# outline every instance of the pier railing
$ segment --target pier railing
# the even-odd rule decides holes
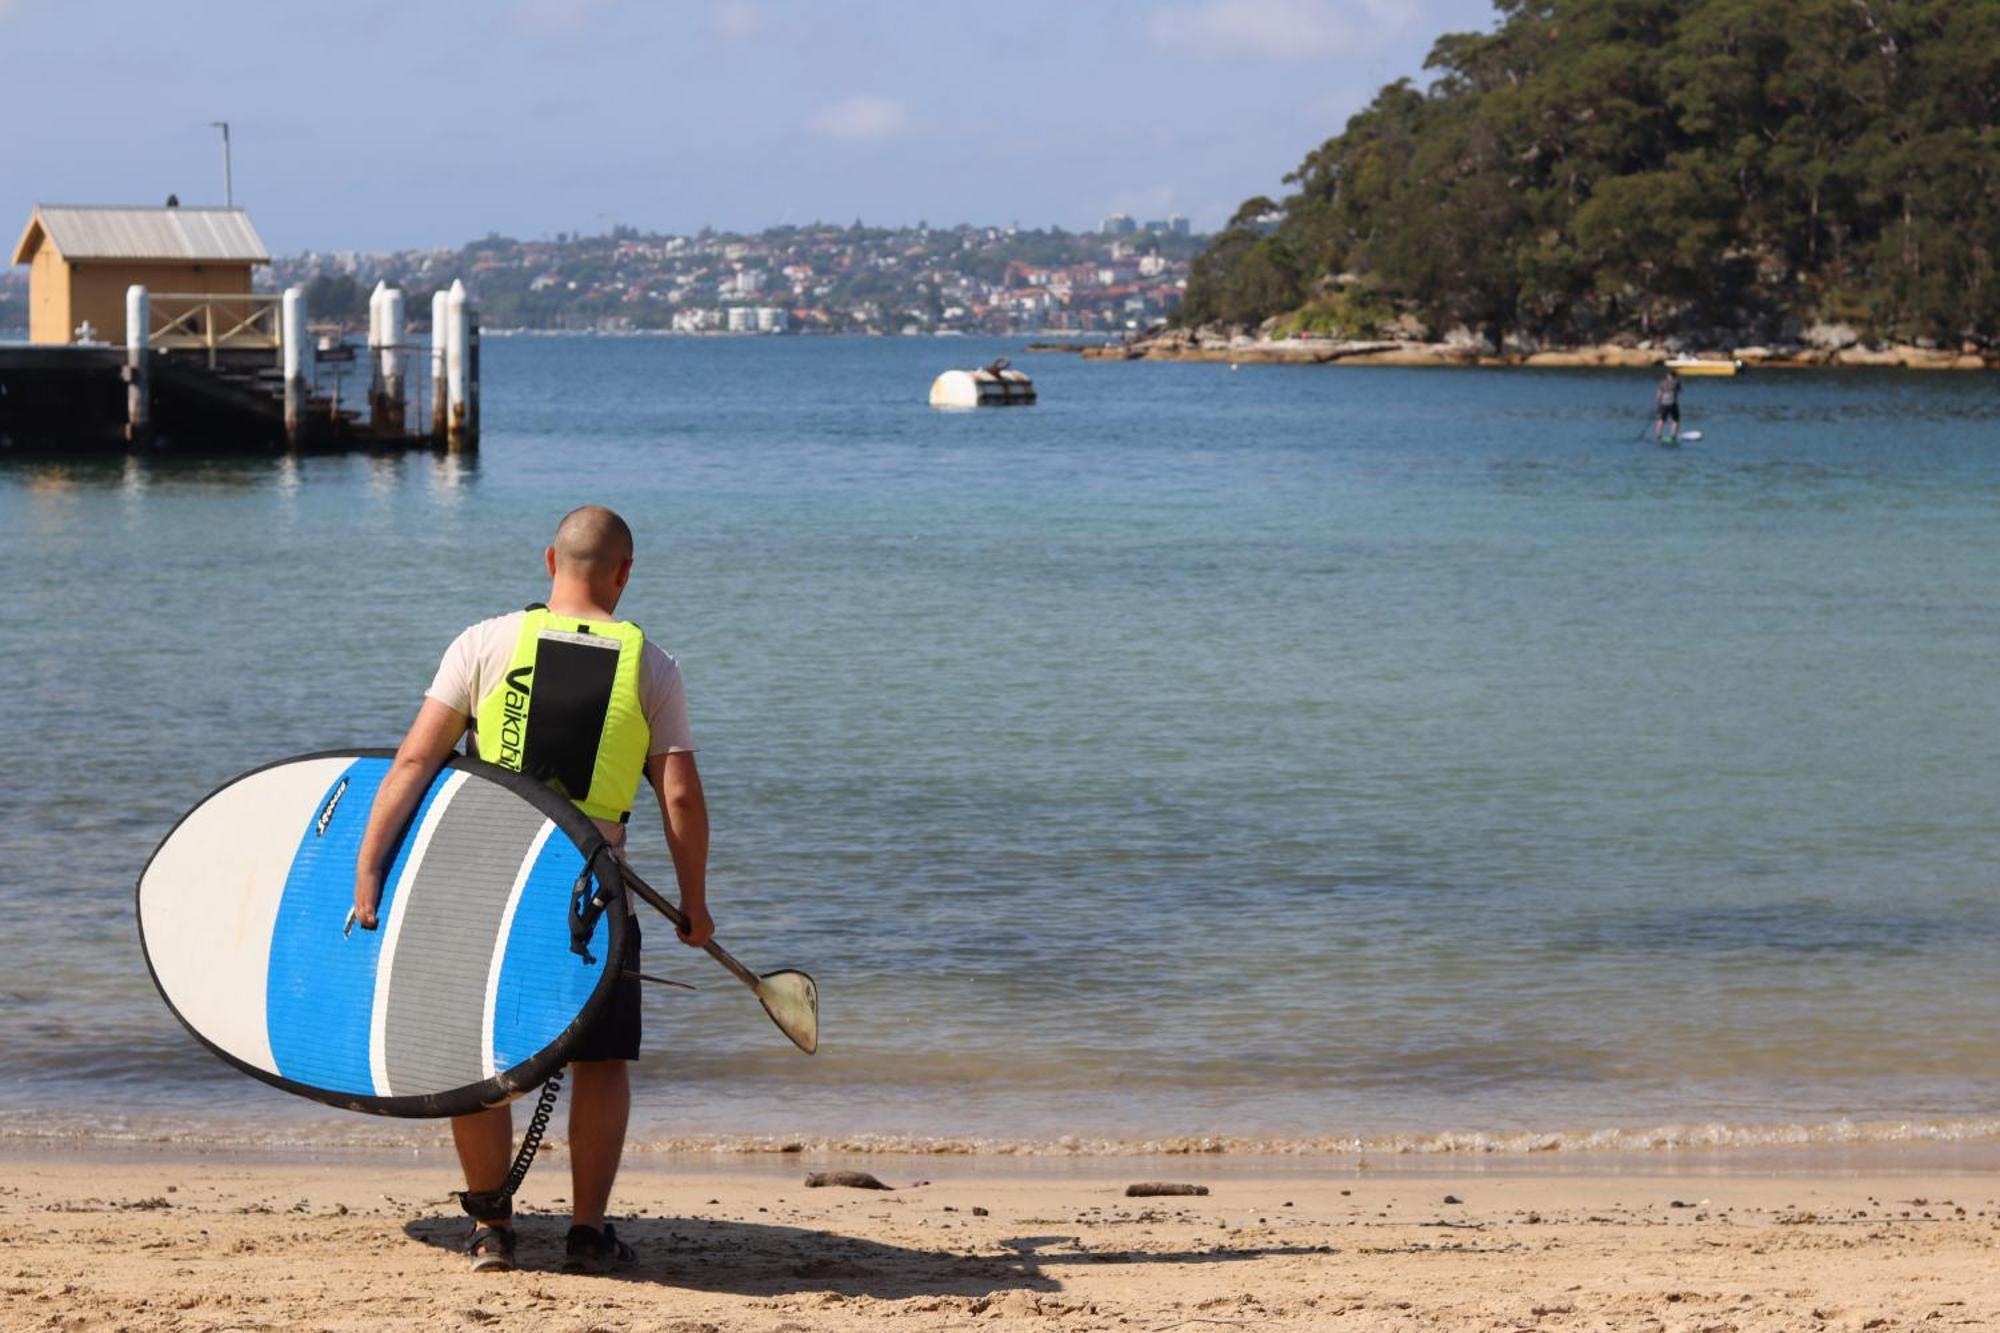
[[[244,382],[244,360],[236,357],[225,371],[218,364],[222,350],[274,351],[282,394],[284,439],[296,447],[320,430],[321,422],[338,435],[357,414],[339,406],[344,370],[329,368],[330,400],[322,396],[319,360],[312,336],[305,287],[295,285],[281,295],[252,293],[152,293],[138,283],[126,290],[127,399],[128,439],[151,437],[151,366],[154,352],[204,350],[210,371]],[[446,448],[477,448],[479,433],[479,343],[477,315],[460,280],[432,295],[431,335],[427,345],[407,340],[403,293],[380,282],[370,299],[368,430],[376,438],[401,442],[426,438]],[[272,371],[258,371],[246,377],[260,385]],[[410,422],[412,407],[419,423],[429,416],[428,432]]]
[[[205,350],[211,369],[216,364],[218,351],[245,349],[271,352],[282,363],[281,296],[277,294],[152,293],[147,345],[158,350]]]

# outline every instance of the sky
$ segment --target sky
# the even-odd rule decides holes
[[[629,225],[645,231],[744,230],[811,221],[1093,227],[1108,213],[1190,216],[1199,231],[1219,227],[1246,196],[1282,193],[1281,177],[1393,78],[1414,76],[1439,33],[1491,27],[1490,0],[1013,0],[1004,6],[916,0],[360,0],[329,6],[259,0],[0,0],[0,83],[18,120],[0,148],[0,212],[24,224],[33,203],[221,203],[220,119],[231,123],[235,192],[274,253],[451,246],[494,232],[525,239]]]

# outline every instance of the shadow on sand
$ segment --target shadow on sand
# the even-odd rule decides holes
[[[829,1291],[888,1300],[930,1295],[978,1296],[1000,1291],[1058,1292],[1063,1283],[1043,1272],[1043,1262],[1067,1265],[1108,1263],[1197,1264],[1245,1261],[1271,1256],[1327,1253],[1323,1247],[1248,1247],[1197,1251],[1155,1252],[1084,1247],[1075,1235],[1018,1236],[997,1242],[1004,1253],[947,1248],[913,1249],[803,1227],[687,1218],[617,1219],[618,1234],[637,1249],[638,1260],[608,1276],[620,1280],[663,1284],[686,1289],[753,1296]],[[560,1269],[567,1218],[522,1213],[517,1217],[519,1265],[526,1270],[550,1272]],[[412,1220],[403,1229],[413,1240],[458,1254],[471,1225],[461,1216],[447,1215]]]

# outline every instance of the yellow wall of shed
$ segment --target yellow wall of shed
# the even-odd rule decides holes
[[[30,340],[35,343],[68,343],[70,330],[76,326],[68,321],[69,293],[67,274],[60,257],[51,246],[44,243],[34,253],[30,267]]]
[[[125,304],[127,288],[136,283],[155,293],[237,294],[252,291],[251,266],[246,263],[191,263],[110,261],[67,263],[46,243],[37,251],[30,272],[30,339],[38,343],[70,343],[78,326],[88,320],[99,340],[122,345],[125,339]]]

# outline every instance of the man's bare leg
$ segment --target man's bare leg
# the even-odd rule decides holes
[[[504,1184],[514,1152],[510,1106],[503,1105],[451,1119],[453,1136],[469,1192],[498,1190]],[[498,1228],[511,1228],[511,1220],[482,1223]]]
[[[570,1145],[572,1165],[574,1209],[573,1224],[601,1230],[622,1155],[630,1108],[628,1062],[621,1060],[576,1062],[571,1065]]]

